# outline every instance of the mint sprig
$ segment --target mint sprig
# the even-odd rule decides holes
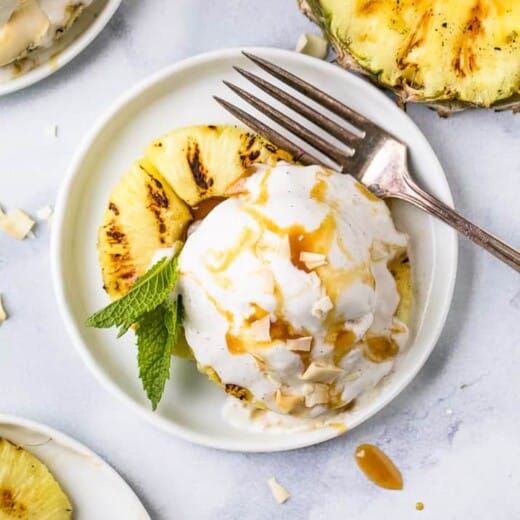
[[[140,278],[136,282],[127,294],[91,316],[86,320],[86,326],[100,328],[120,327],[118,338],[125,334],[132,324],[136,323],[142,315],[156,308],[168,298],[176,284],[177,278],[177,255],[169,258],[163,258],[158,262]]]
[[[125,334],[131,326],[135,325],[138,351],[137,356],[140,377],[146,394],[155,410],[163,394],[166,382],[170,376],[171,355],[179,351],[186,358],[182,324],[184,315],[181,297],[171,300],[170,296],[175,287],[178,276],[178,261],[176,256],[160,260],[135,283],[127,294],[85,320],[88,327],[102,328],[119,327],[118,338]]]
[[[171,355],[172,346],[177,343],[180,329],[179,314],[178,309],[182,306],[180,296],[174,301],[165,301],[157,308],[142,315],[136,324],[139,374],[145,391],[152,404],[152,409],[155,410],[163,394],[166,382],[169,378],[170,374]]]

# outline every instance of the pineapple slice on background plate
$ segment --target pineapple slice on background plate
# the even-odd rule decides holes
[[[516,0],[461,0],[454,2],[442,0],[298,0],[301,10],[317,23],[336,50],[338,64],[363,74],[377,84],[391,89],[403,102],[421,102],[433,107],[442,115],[472,107],[520,110],[520,3]]]
[[[149,516],[138,498],[124,480],[103,460],[83,445],[56,430],[20,417],[0,414],[0,520],[64,520],[72,518],[76,520],[109,520],[122,518],[130,520],[150,520]]]
[[[66,520],[71,518],[72,510],[72,504],[59,485],[47,467],[36,457],[29,452],[5,439],[0,438],[0,516],[1,520],[20,519],[39,519]]]

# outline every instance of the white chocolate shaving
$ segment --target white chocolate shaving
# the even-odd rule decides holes
[[[274,498],[278,504],[282,504],[289,499],[290,495],[286,489],[282,486],[278,482],[273,476],[267,482]]]
[[[298,39],[295,51],[301,53],[320,59],[324,59],[327,55],[328,51],[328,43],[326,39],[319,35],[312,34],[308,33],[302,33]]]
[[[340,375],[345,371],[341,368],[337,367],[333,365],[325,365],[314,362],[312,362],[305,371],[300,377],[303,381],[310,381],[322,383],[331,383]]]
[[[312,343],[312,336],[308,336],[306,337],[302,337],[294,339],[288,339],[286,344],[288,349],[292,351],[310,351]]]
[[[308,252],[301,252],[299,257],[300,261],[304,263],[309,270],[312,270],[323,265],[327,265],[327,260],[325,255],[316,253]]]
[[[7,316],[8,317],[2,302],[2,296],[0,293],[0,325],[5,321],[7,320]]]
[[[37,218],[40,220],[46,221],[47,220],[51,217],[53,213],[53,209],[50,205],[46,205],[39,209],[36,213]]]
[[[258,341],[266,342],[271,340],[270,333],[270,319],[268,315],[252,323],[249,330],[251,336]]]
[[[19,209],[14,209],[7,212],[6,214],[0,211],[0,229],[10,236],[18,240],[23,240],[28,236],[35,223],[26,213]]]
[[[315,302],[312,308],[312,314],[318,318],[322,319],[333,307],[333,304],[331,300],[328,296],[324,296]]]

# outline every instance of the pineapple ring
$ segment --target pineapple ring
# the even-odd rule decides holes
[[[71,518],[72,506],[69,500],[47,467],[33,455],[20,447],[13,444],[5,439],[0,438],[0,518],[5,520],[16,519],[52,518],[54,520],[67,520]]]
[[[104,287],[112,299],[117,299],[127,293],[137,278],[143,275],[150,266],[154,254],[158,249],[171,247],[176,240],[184,240],[187,227],[193,219],[192,207],[196,207],[204,200],[225,197],[228,187],[247,174],[254,163],[273,165],[280,160],[292,161],[290,154],[276,147],[257,135],[236,127],[205,125],[177,129],[154,141],[146,148],[145,159],[137,160],[112,191],[98,236],[99,259],[102,269]]]

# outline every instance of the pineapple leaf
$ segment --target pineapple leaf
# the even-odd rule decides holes
[[[181,327],[182,307],[181,296],[173,301],[167,300],[158,307],[142,315],[137,322],[136,327],[138,354],[139,377],[141,378],[144,389],[155,410],[163,394],[166,382],[170,375],[171,352],[179,337]]]
[[[131,325],[137,322],[140,317],[161,305],[168,297],[172,291],[177,281],[177,255],[160,260],[136,282],[127,294],[113,302],[103,309],[95,313],[86,320],[86,325],[90,327],[101,328],[119,327],[118,338],[125,334]]]

